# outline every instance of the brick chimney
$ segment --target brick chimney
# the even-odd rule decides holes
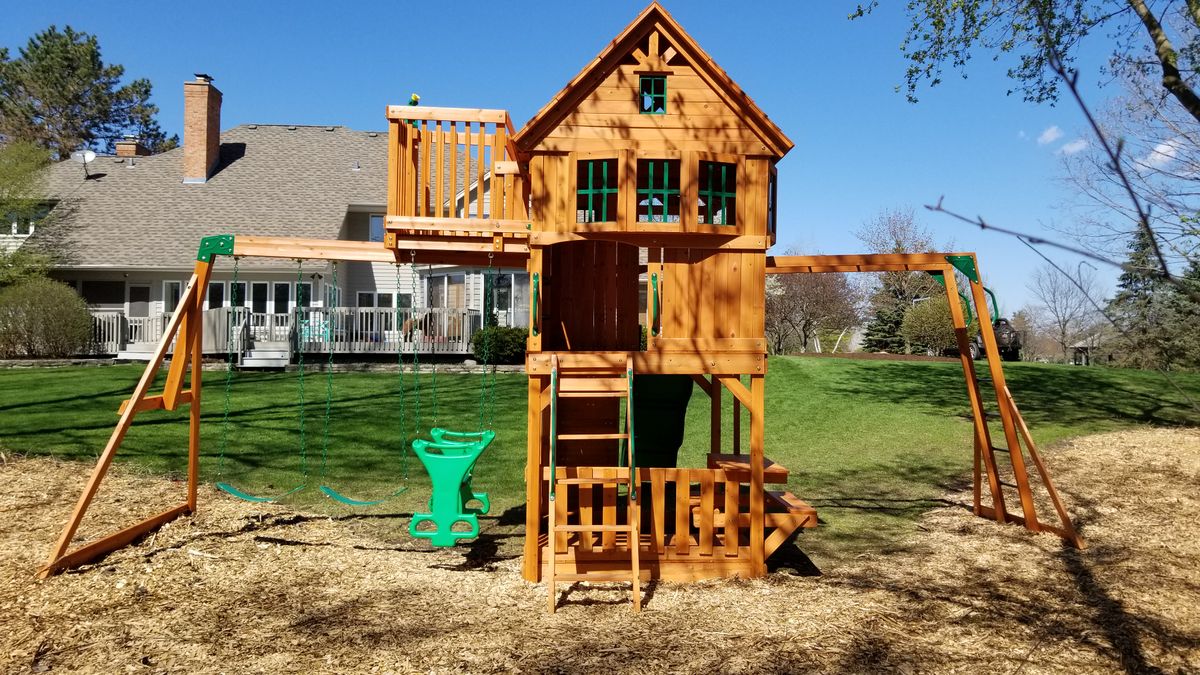
[[[116,156],[124,158],[151,155],[149,149],[142,145],[140,139],[135,136],[125,136],[122,140],[115,142]]]
[[[185,82],[184,133],[184,161],[183,182],[189,184],[201,184],[207,181],[216,165],[219,155],[220,113],[222,94],[212,83],[212,77],[198,72],[194,81]]]

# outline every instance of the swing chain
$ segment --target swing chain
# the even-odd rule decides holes
[[[427,317],[422,317],[422,320],[414,322],[414,333],[419,330],[421,335],[420,341],[413,339],[413,364],[412,368],[415,403],[415,415],[413,421],[413,438],[419,437],[421,432],[421,398],[420,375],[420,356],[421,343],[425,338],[425,330],[427,323]],[[415,249],[410,251],[410,276],[415,291],[418,281],[418,276],[416,270],[416,254]]]
[[[399,412],[399,437],[401,445],[401,459],[402,479],[406,485],[409,477],[408,464],[408,441],[406,437],[405,400],[406,391],[403,358],[404,334],[400,299],[401,295],[401,269],[400,262],[395,262],[395,323],[394,327],[397,337],[397,353]],[[415,286],[410,292],[410,299],[415,291]]]
[[[489,251],[488,262],[488,270],[484,278],[482,310],[482,329],[483,334],[482,355],[482,386],[480,390],[479,413],[479,431],[483,431],[491,427],[494,409],[495,370],[492,370],[490,379],[492,392],[488,392],[490,362],[493,333],[488,330],[494,307],[495,280],[494,261],[494,254]],[[487,412],[487,426],[485,426],[485,403],[490,401],[490,408]],[[489,277],[491,282],[489,286]]]
[[[227,321],[227,365],[224,390],[224,406],[221,430],[219,459],[217,472],[219,477],[224,474],[226,452],[228,447],[229,423],[231,408],[231,393],[234,362],[234,324],[239,311],[238,282],[240,258],[234,257],[233,279],[231,285],[231,292],[230,305]]]
[[[304,476],[308,477],[306,422],[305,416],[306,408],[305,367],[304,353],[301,342],[300,309],[297,297],[295,313],[294,328],[295,332],[294,343],[296,347],[298,363],[299,431],[301,462],[301,471]],[[298,295],[303,273],[303,259],[296,259],[297,267],[297,280],[296,287]]]
[[[331,263],[332,273],[331,288],[327,289],[326,296],[328,306],[325,311],[326,317],[325,323],[327,338],[326,387],[325,407],[322,434],[322,454],[321,477],[325,477],[328,463],[329,435],[333,389],[333,373],[334,341],[336,333],[333,327],[334,317],[333,309],[336,309],[336,295],[339,291],[337,271],[337,261]]]

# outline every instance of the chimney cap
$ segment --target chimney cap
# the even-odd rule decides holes
[[[207,83],[212,82],[214,78],[210,75],[206,73],[198,73],[194,73],[197,81]]]
[[[126,133],[128,134],[123,134],[123,141],[130,142],[135,142],[141,140],[137,134],[130,133]]]

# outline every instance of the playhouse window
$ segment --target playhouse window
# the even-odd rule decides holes
[[[772,244],[776,238],[777,228],[777,194],[778,190],[777,175],[777,171],[775,167],[771,167],[769,179],[767,217],[768,234],[771,238]]]
[[[698,224],[727,225],[734,226],[736,210],[736,164],[706,161],[701,161],[699,165],[698,182],[699,189],[697,206],[698,207]]]
[[[680,219],[680,160],[639,159],[637,163],[637,222],[678,223]]]
[[[644,114],[666,114],[666,76],[656,75],[658,76],[640,76],[640,89],[639,104],[640,112]]]
[[[617,164],[615,159],[602,159],[600,160],[581,160],[577,162],[577,223],[601,222],[611,222],[616,220],[617,202]]]

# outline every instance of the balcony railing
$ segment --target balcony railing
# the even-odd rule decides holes
[[[286,343],[293,353],[298,347],[307,353],[371,354],[396,352],[430,354],[466,355],[471,353],[471,336],[484,325],[482,314],[477,310],[450,308],[427,308],[405,309],[340,307],[336,308],[305,308],[297,312],[283,314],[251,312],[248,308],[219,308],[205,311],[203,324],[205,353],[241,353],[250,348]],[[160,339],[171,314],[129,318],[119,311],[93,311],[93,354],[114,354],[130,351],[149,351]],[[499,325],[522,327],[529,325],[526,311],[498,312]],[[234,342],[231,351],[229,341],[232,334]]]

